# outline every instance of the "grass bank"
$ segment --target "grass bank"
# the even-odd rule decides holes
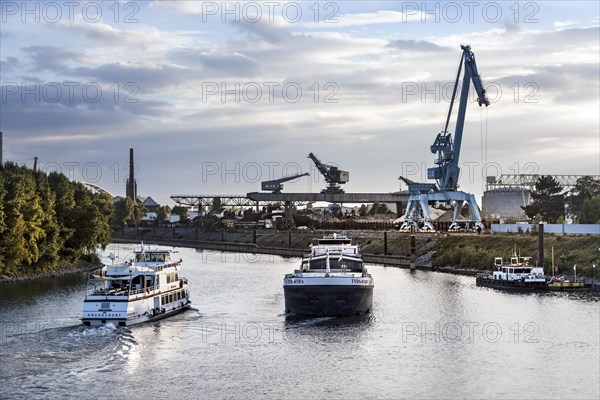
[[[435,253],[430,265],[439,271],[468,273],[479,270],[488,270],[492,268],[494,257],[502,257],[506,260],[516,251],[522,256],[532,257],[532,262],[537,263],[537,234],[515,234],[474,235],[468,234],[419,234],[416,238],[416,247],[417,257]],[[312,240],[322,236],[325,232],[289,231],[229,231],[207,232],[189,228],[159,228],[140,231],[121,232],[114,237],[119,240],[142,241],[148,243],[159,241],[175,245],[230,251],[236,251],[236,244],[240,245],[237,251],[248,251],[248,246],[252,246],[253,251],[284,255],[291,250],[288,254],[298,254],[306,251]],[[555,262],[561,274],[572,274],[573,265],[577,264],[578,275],[593,276],[592,264],[596,264],[600,269],[600,236],[569,236],[545,234],[545,265],[549,268],[551,264],[551,248],[554,247]],[[348,231],[348,235],[360,245],[366,261],[399,266],[408,266],[410,251],[410,238],[408,234],[392,231],[386,233],[379,231]],[[384,243],[387,235],[387,249]]]

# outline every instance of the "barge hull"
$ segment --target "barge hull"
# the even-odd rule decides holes
[[[285,308],[285,312],[310,316],[347,316],[368,313],[372,310],[373,286],[363,286],[359,287],[346,285],[294,285],[294,286],[284,286]]]
[[[496,289],[518,291],[542,291],[549,290],[545,282],[532,282],[514,281],[493,279],[487,278],[477,277],[476,282],[476,286],[488,287]]]

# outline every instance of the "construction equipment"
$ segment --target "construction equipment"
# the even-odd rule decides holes
[[[448,113],[443,131],[439,133],[430,149],[433,154],[437,153],[436,166],[428,169],[428,179],[435,179],[438,184],[412,182],[402,177],[399,178],[408,184],[410,194],[401,230],[408,231],[413,224],[419,230],[419,222],[423,222],[423,230],[435,231],[429,213],[429,203],[433,201],[444,202],[452,205],[454,212],[453,221],[449,230],[461,230],[459,223],[460,212],[464,203],[467,202],[469,206],[471,219],[467,221],[467,228],[471,228],[470,223],[474,224],[473,228],[480,228],[482,224],[478,206],[473,194],[457,191],[460,171],[459,162],[464,123],[469,91],[471,80],[478,96],[477,101],[479,105],[489,106],[490,104],[478,73],[474,54],[471,50],[469,45],[461,45],[462,53]],[[464,72],[454,138],[448,130],[449,123],[463,65],[464,63]]]
[[[320,173],[324,176],[325,180],[328,184],[326,188],[321,191],[321,193],[344,193],[344,191],[340,185],[349,182],[349,172],[340,170],[335,166],[327,164],[322,163],[312,152],[308,156],[315,164]]]
[[[281,193],[281,190],[283,190],[283,183],[289,181],[305,176],[311,175],[307,172],[308,173],[299,174],[280,178],[275,180],[265,181],[261,182],[261,190],[266,191],[270,191],[273,193]]]

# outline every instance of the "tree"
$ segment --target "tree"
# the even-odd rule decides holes
[[[156,222],[158,225],[162,224],[168,220],[171,210],[169,206],[168,205],[162,206],[163,205],[156,207],[156,216],[157,214]]]
[[[79,183],[71,182],[62,174],[53,173],[49,175],[10,163],[0,166],[0,273],[21,274],[30,269],[46,270],[54,268],[62,258],[69,262],[76,262],[85,253],[94,252],[97,246],[104,246],[110,242],[111,238],[108,222],[113,211],[111,198],[107,195],[95,194]]]
[[[369,212],[370,215],[381,214],[385,214],[390,212],[389,208],[388,208],[387,204],[383,203],[376,203],[378,202],[374,203]]]
[[[133,207],[133,212],[131,216],[127,221],[129,225],[137,227],[140,224],[141,220],[148,212],[147,208],[141,204],[135,203]]]
[[[25,168],[12,163],[7,163],[3,169],[5,194],[4,205],[6,228],[0,240],[0,252],[4,257],[3,272],[17,272],[28,266],[32,265],[38,261],[41,255],[39,243],[45,238],[45,232],[42,225],[44,217],[40,199],[37,193],[33,173]]]
[[[187,212],[187,208],[182,206],[174,206],[171,211],[172,213],[180,216],[180,221],[186,221],[188,218]]]
[[[359,209],[358,212],[359,216],[363,217],[367,215],[368,211],[368,207],[364,204],[362,204]]]
[[[133,210],[135,205],[132,199],[128,197],[121,199],[114,203],[114,211],[112,215],[111,222],[111,228],[114,230],[122,229],[126,225],[127,221],[131,219],[133,215]]]
[[[220,210],[222,202],[220,197],[215,197],[213,200],[211,208],[211,211],[214,212]]]
[[[590,198],[584,201],[578,214],[578,219],[580,223],[595,224],[600,224],[600,195],[595,195]]]
[[[594,214],[593,205],[594,201],[592,200],[594,196],[600,196],[600,180],[590,176],[585,176],[578,179],[574,187],[569,191],[567,199],[569,215],[571,217],[579,223],[595,223],[598,219],[597,215],[600,214],[600,211],[597,207]]]
[[[536,214],[540,214],[545,222],[554,223],[564,214],[565,196],[563,192],[564,189],[557,180],[550,176],[541,176],[536,183],[534,192],[531,195],[532,203],[527,206],[521,206],[529,218],[533,218]]]

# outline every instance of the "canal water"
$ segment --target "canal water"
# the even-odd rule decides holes
[[[474,398],[581,398],[598,399],[600,395],[600,301],[588,295],[555,293],[539,294],[511,294],[475,286],[475,278],[373,265],[369,267],[375,281],[373,312],[370,316],[347,318],[290,318],[284,314],[282,277],[295,268],[298,260],[265,255],[222,253],[179,248],[176,257],[184,259],[181,275],[188,277],[194,309],[159,322],[130,327],[85,328],[79,321],[87,274],[0,286],[0,398],[80,398],[275,399],[325,398],[329,399]],[[112,247],[124,260],[132,247]]]

